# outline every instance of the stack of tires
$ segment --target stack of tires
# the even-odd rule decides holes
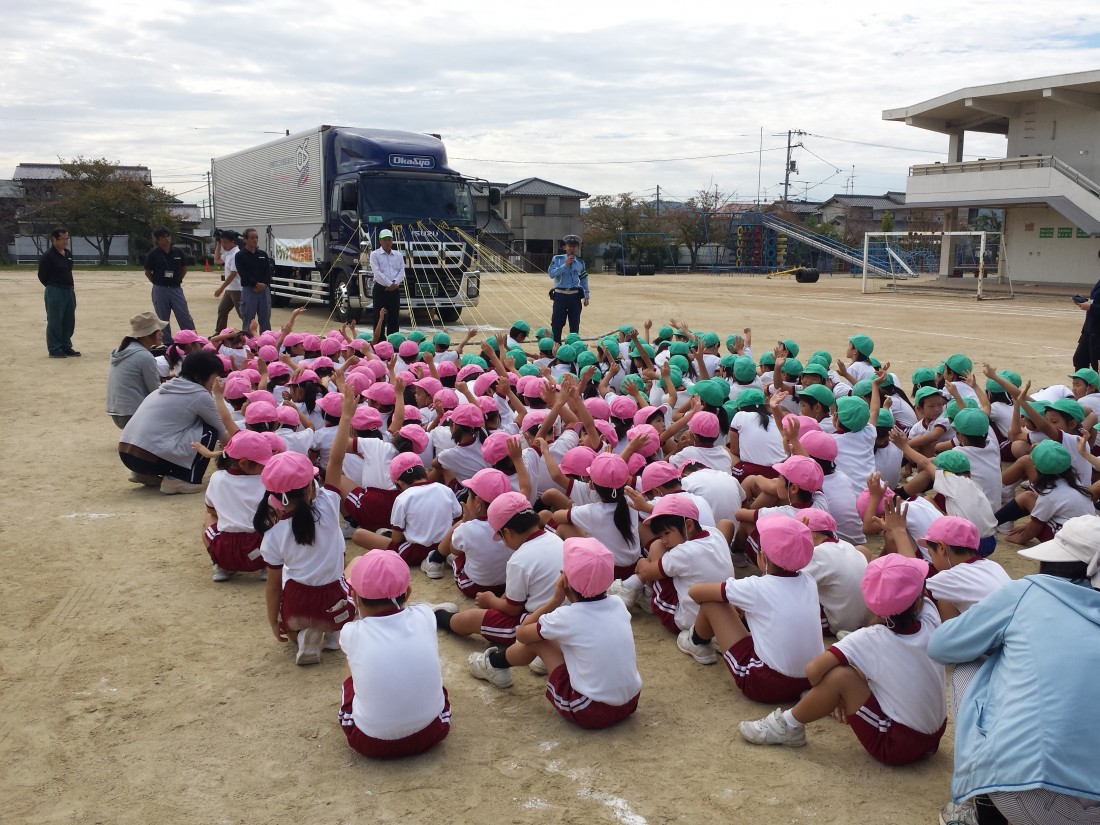
[[[796,282],[801,283],[814,283],[818,282],[820,275],[819,270],[815,268],[799,267],[794,273]]]
[[[616,264],[616,274],[623,276],[637,276],[639,273],[639,265],[635,264],[630,264],[623,261],[618,261]]]

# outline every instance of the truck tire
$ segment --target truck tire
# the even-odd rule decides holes
[[[359,308],[353,305],[348,290],[347,277],[341,272],[334,272],[332,282],[332,296],[331,300],[334,318],[341,323],[346,323],[350,321],[358,322],[360,318]]]
[[[439,315],[442,321],[448,324],[458,322],[462,312],[462,307],[453,307],[449,308],[439,308]]]

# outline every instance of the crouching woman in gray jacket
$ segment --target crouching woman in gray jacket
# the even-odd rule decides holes
[[[131,329],[130,334],[123,338],[120,346],[111,353],[107,376],[106,397],[106,411],[119,429],[123,430],[146,396],[158,389],[161,383],[155,358],[150,350],[160,344],[165,323],[152,312],[146,311],[130,318]]]

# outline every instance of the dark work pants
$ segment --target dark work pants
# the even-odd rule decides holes
[[[60,354],[73,349],[71,337],[75,329],[75,319],[76,299],[74,290],[55,286],[46,286],[44,298],[47,319],[46,330],[47,349],[50,354]]]
[[[386,316],[382,331],[383,337],[400,331],[400,304],[403,288],[399,285],[398,289],[389,292],[385,287],[374,285],[372,293],[373,306],[377,320],[377,313],[382,309],[386,309]]]
[[[574,294],[565,294],[555,291],[553,299],[553,306],[551,320],[552,336],[555,343],[561,343],[561,337],[564,326],[568,320],[569,332],[579,333],[580,318],[582,307],[583,293],[579,291]]]
[[[1100,333],[1091,332],[1086,324],[1081,333],[1072,361],[1074,369],[1088,368],[1097,369],[1097,363],[1100,359]]]
[[[162,458],[153,461],[128,453],[120,451],[119,455],[122,462],[129,470],[142,475],[170,477],[194,484],[201,483],[211,460],[197,453],[189,468],[177,465]],[[208,449],[213,450],[217,441],[217,432],[204,422],[202,426],[202,433],[199,442]]]

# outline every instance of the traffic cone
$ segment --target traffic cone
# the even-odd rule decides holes
[[[204,258],[204,272],[208,273],[211,272],[210,261],[209,263],[209,258]]]

